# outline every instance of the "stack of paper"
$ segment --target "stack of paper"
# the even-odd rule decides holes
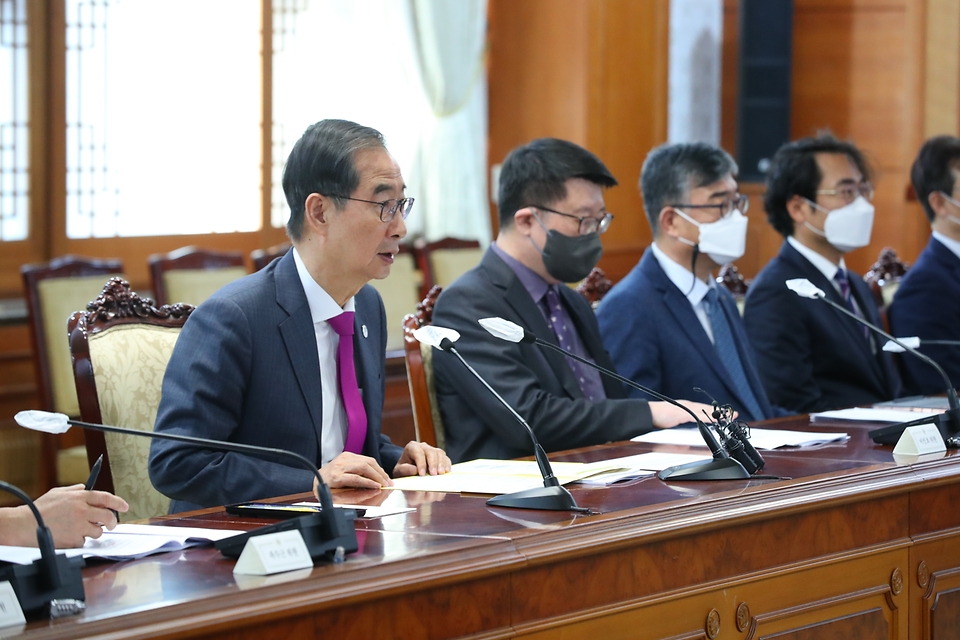
[[[844,441],[850,437],[845,433],[826,433],[750,428],[750,441],[757,450],[770,450],[782,447],[804,447],[831,442]],[[636,442],[704,447],[706,446],[697,428],[673,428],[653,431],[631,439]]]
[[[828,411],[810,414],[811,422],[827,420],[843,420],[873,422],[886,422],[897,423],[910,421],[922,417],[926,414],[935,414],[942,413],[942,410],[921,408],[866,408],[858,407],[847,409]]]
[[[217,540],[242,533],[242,531],[213,529],[124,524],[120,524],[112,531],[105,531],[99,539],[87,539],[83,547],[56,551],[69,556],[96,557],[111,560],[134,559],[157,553],[182,550],[194,546],[211,543]],[[0,546],[0,561],[22,564],[30,564],[41,556],[38,548],[29,547]]]

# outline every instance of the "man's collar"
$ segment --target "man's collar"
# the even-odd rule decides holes
[[[787,236],[787,242],[803,256],[829,280],[833,280],[838,270],[838,266],[814,250],[801,243],[792,236]],[[844,258],[840,257],[839,268],[846,272],[846,268]]]
[[[538,274],[515,258],[511,256],[494,242],[490,246],[496,255],[501,258],[504,262],[514,273],[535,302],[539,302],[546,292],[550,285]]]
[[[292,250],[299,277],[305,293],[311,313],[313,323],[325,322],[345,311],[355,311],[355,297],[350,297],[342,309],[334,300],[313,278],[308,271],[296,248]]]
[[[690,270],[671,259],[655,242],[650,246],[654,256],[668,278],[686,297],[693,307],[699,304],[710,288],[708,284],[696,278]]]
[[[960,258],[960,242],[949,237],[938,231],[932,231],[932,237],[941,243],[959,258]]]

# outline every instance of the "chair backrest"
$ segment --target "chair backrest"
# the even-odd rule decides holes
[[[401,330],[405,315],[418,304],[422,275],[417,269],[414,256],[407,246],[401,245],[399,253],[395,256],[390,275],[382,280],[371,280],[370,284],[381,294],[385,309],[388,334],[386,351],[398,351],[404,349],[404,336]]]
[[[441,286],[434,286],[423,300],[417,304],[415,313],[404,316],[403,325],[404,353],[414,419],[416,439],[430,445],[445,448],[444,431],[437,404],[432,364],[432,347],[422,344],[413,337],[413,331],[421,327],[431,324],[434,305],[442,290]]]
[[[450,237],[428,243],[419,240],[415,246],[418,264],[423,276],[423,283],[420,294],[425,298],[433,285],[448,286],[461,275],[479,264],[484,253],[477,240],[464,240]]]
[[[86,311],[74,313],[69,322],[70,346],[74,362],[74,373],[82,420],[152,432],[160,400],[163,375],[181,329],[194,307],[186,304],[156,307],[130,290],[129,283],[119,278],[109,280],[98,298],[88,305]],[[129,503],[131,509],[121,517],[125,521],[167,514],[170,500],[155,490],[148,476],[147,465],[151,439],[133,436],[89,431],[86,438],[88,460],[92,463],[102,454],[104,461],[96,488],[115,492]]]
[[[156,254],[149,256],[148,261],[157,306],[181,302],[198,305],[223,286],[247,274],[242,254],[238,252],[218,252],[201,249],[193,246],[187,246],[166,254]]]
[[[865,275],[864,280],[869,284],[877,305],[882,309],[889,305],[902,279],[909,269],[909,265],[900,260],[895,251],[888,247],[882,250],[877,261]]]
[[[261,270],[269,264],[275,259],[283,256],[292,248],[292,244],[288,242],[284,242],[265,249],[260,249],[254,250],[251,254],[251,258],[254,272]]]
[[[110,276],[123,275],[123,266],[121,260],[98,260],[68,255],[43,264],[24,265],[21,270],[28,310],[35,373],[40,405],[43,410],[60,412],[72,416],[79,416],[79,411],[67,338],[67,320],[72,312],[86,308],[87,303],[97,296]],[[84,480],[89,470],[80,447],[61,448],[71,443],[80,444],[80,438],[68,433],[68,436],[41,436],[40,481],[43,489]]]
[[[717,284],[727,289],[733,296],[741,315],[743,314],[745,299],[750,283],[739,271],[735,264],[731,263],[726,263],[721,267],[715,280]]]
[[[580,282],[574,289],[585,297],[593,309],[595,310],[605,295],[609,292],[613,285],[606,275],[604,271],[598,267],[594,267],[585,279]]]

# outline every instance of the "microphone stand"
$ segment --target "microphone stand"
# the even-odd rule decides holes
[[[544,486],[490,498],[486,504],[492,506],[547,510],[569,510],[590,513],[589,509],[578,506],[571,493],[561,485],[555,476],[546,453],[529,425],[500,394],[496,392],[476,370],[462,357],[449,338],[443,338],[438,346],[441,350],[454,354],[460,361],[481,383],[488,391],[496,397],[499,401],[527,431],[534,445],[535,457],[542,475]]]
[[[0,480],[0,489],[16,496],[29,507],[37,521],[37,539],[41,557],[28,565],[15,564],[0,569],[0,581],[9,581],[14,589],[21,608],[25,612],[43,612],[45,607],[49,607],[46,613],[55,617],[60,612],[78,613],[83,610],[85,595],[80,568],[85,564],[82,557],[72,558],[56,553],[51,532],[46,526],[34,502],[25,492],[13,485]]]
[[[750,474],[739,461],[731,457],[719,442],[714,434],[698,417],[694,412],[674,399],[654,391],[616,373],[539,338],[534,334],[517,324],[500,318],[486,318],[479,321],[482,327],[494,336],[507,341],[529,344],[534,344],[554,350],[592,368],[609,377],[658,399],[680,408],[693,418],[704,441],[712,453],[713,459],[706,462],[693,462],[667,468],[657,473],[660,480],[710,480],[743,479],[749,478]]]
[[[871,330],[889,340],[904,350],[914,355],[934,367],[946,382],[947,394],[949,409],[943,413],[934,415],[873,430],[869,432],[870,437],[878,444],[896,444],[905,429],[909,427],[925,424],[935,424],[945,441],[952,441],[951,446],[960,446],[956,438],[960,432],[960,401],[949,377],[939,364],[931,358],[908,346],[898,339],[863,319],[841,305],[829,300],[822,291],[815,294],[816,297]]]
[[[301,533],[313,560],[324,558],[339,561],[344,555],[358,551],[358,544],[353,523],[355,511],[334,508],[331,492],[313,462],[298,453],[288,450],[212,440],[177,434],[148,432],[69,419],[64,415],[66,424],[97,431],[123,434],[184,443],[204,448],[249,454],[256,456],[284,457],[296,461],[298,465],[310,470],[317,480],[317,494],[321,507],[321,512],[283,521],[215,542],[215,547],[228,557],[238,557],[249,538],[276,532],[298,529]],[[20,413],[16,419],[21,426],[30,427],[19,419]]]

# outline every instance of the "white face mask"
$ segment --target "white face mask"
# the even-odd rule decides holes
[[[806,200],[813,207],[827,214],[823,232],[815,227],[805,220],[804,225],[816,234],[826,238],[828,242],[838,250],[844,253],[866,246],[870,243],[875,210],[873,205],[862,196],[858,196],[853,202],[837,209],[827,210],[814,202]]]
[[[696,243],[681,237],[677,238],[682,242],[691,246],[698,246],[700,252],[709,256],[712,261],[718,265],[722,265],[739,259],[745,253],[746,233],[749,219],[736,208],[725,217],[710,223],[697,222],[679,209],[673,208],[681,217],[699,228],[699,237]]]
[[[960,203],[952,197],[941,191],[941,195],[953,205],[960,209]],[[947,219],[956,224],[960,226],[960,218],[955,217],[957,216],[948,215]]]

